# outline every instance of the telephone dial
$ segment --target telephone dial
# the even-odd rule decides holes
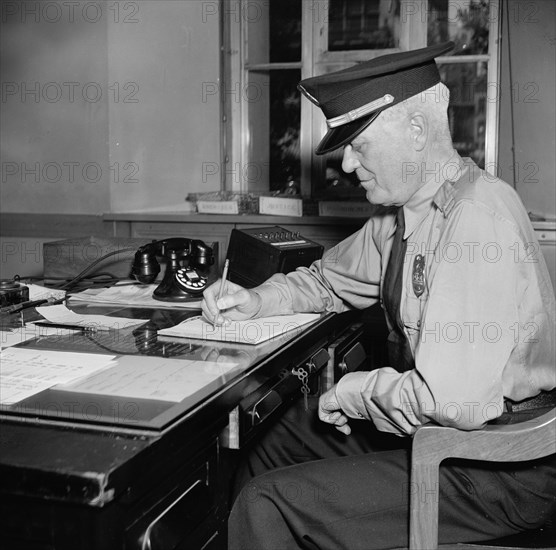
[[[130,277],[135,279],[144,284],[153,284],[161,269],[156,257],[166,258],[166,269],[163,279],[153,293],[153,298],[161,301],[172,302],[183,302],[198,299],[208,285],[210,267],[214,262],[214,258],[212,248],[206,245],[203,241],[184,238],[169,238],[145,244],[136,251],[131,270]]]

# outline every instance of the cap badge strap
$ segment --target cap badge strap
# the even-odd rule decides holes
[[[390,104],[394,101],[394,97],[390,94],[385,94],[384,96],[374,101],[352,110],[345,114],[326,120],[327,124],[330,129],[343,125],[363,117],[384,106]]]

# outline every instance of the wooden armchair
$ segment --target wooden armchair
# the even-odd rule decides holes
[[[420,488],[410,494],[410,550],[434,550],[438,548],[438,497],[439,463],[449,457],[490,461],[523,461],[544,457],[556,452],[556,408],[536,418],[520,423],[501,425],[494,424],[477,431],[463,431],[452,428],[430,425],[423,426],[414,434],[412,457],[411,478],[412,486]],[[489,547],[487,542],[480,545],[450,545],[450,548],[459,549]],[[423,501],[421,497],[424,493],[428,497]]]

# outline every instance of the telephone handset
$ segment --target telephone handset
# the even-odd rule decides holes
[[[145,284],[152,284],[161,270],[156,257],[164,257],[167,263],[166,270],[162,281],[153,293],[153,298],[162,301],[175,301],[182,302],[198,299],[207,286],[210,267],[214,262],[213,250],[202,241],[183,238],[169,238],[149,243],[139,248],[135,254],[130,276]]]

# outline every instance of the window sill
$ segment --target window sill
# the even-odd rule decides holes
[[[229,223],[234,224],[286,225],[329,225],[362,226],[366,220],[365,218],[305,216],[300,217],[286,216],[276,216],[260,214],[210,214],[188,213],[176,211],[157,212],[147,211],[136,211],[132,212],[112,213],[103,214],[103,221],[118,222],[122,221],[133,222],[169,222],[221,224]]]

